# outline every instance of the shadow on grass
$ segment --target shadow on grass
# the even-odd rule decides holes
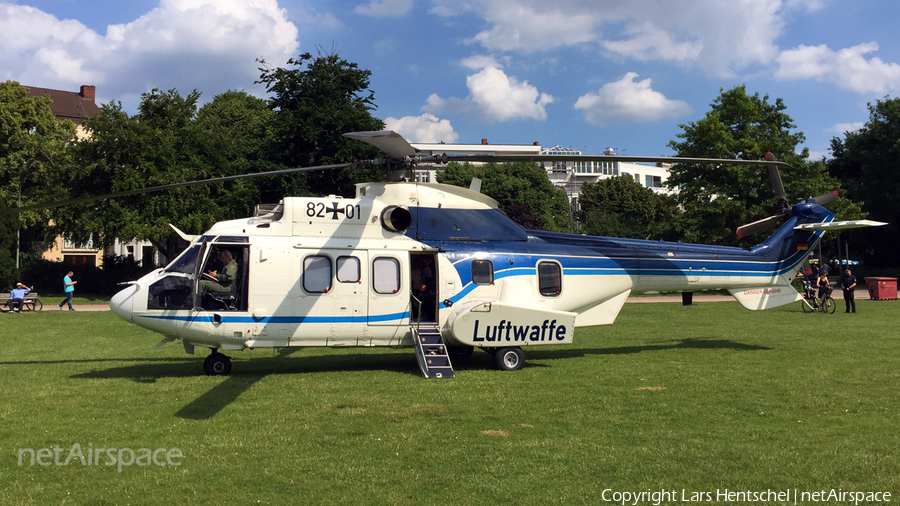
[[[10,361],[0,362],[0,365],[47,365],[70,364],[83,364],[94,363],[117,362],[157,362],[155,363],[165,362],[178,363],[187,361],[186,359],[170,358],[110,358],[108,359],[77,359],[57,360],[35,361]]]
[[[238,375],[229,377],[195,400],[189,403],[175,413],[175,417],[197,420],[206,420],[210,419],[235,400],[246,390],[265,377],[265,375]]]
[[[197,420],[209,420],[255,384],[268,375],[379,371],[416,376],[420,374],[412,352],[386,353],[347,353],[291,357],[296,350],[270,358],[234,359],[231,375],[175,413],[176,417]],[[203,376],[201,359],[148,359],[111,359],[22,362],[10,362],[5,364],[34,364],[120,362],[142,362],[138,364],[93,371],[71,376],[77,379],[127,379],[138,382],[151,383],[164,378],[183,378]],[[693,338],[656,345],[632,346],[612,348],[561,350],[527,350],[527,356],[532,359],[563,359],[581,357],[588,355],[615,355],[679,349],[726,349],[748,351],[763,351],[771,348],[725,340]],[[493,369],[493,358],[485,353],[477,353],[468,359],[455,361],[457,368],[463,370]],[[526,367],[551,367],[545,364],[526,363]]]
[[[718,339],[706,339],[690,338],[668,343],[655,345],[630,346],[611,348],[537,351],[529,351],[528,356],[537,359],[571,358],[589,355],[604,355],[633,354],[654,351],[659,351],[683,349],[728,349],[742,351],[766,351],[772,349],[764,346],[746,344],[734,341]]]
[[[386,354],[349,354],[310,356],[287,358],[292,352],[269,358],[257,358],[250,360],[233,360],[232,374],[205,393],[176,412],[176,417],[197,420],[207,420],[212,418],[260,380],[270,375],[339,372],[380,371],[395,372],[401,374],[420,375],[412,353]],[[144,383],[152,383],[165,378],[180,378],[203,377],[202,360],[194,359],[148,359],[127,360],[115,359],[30,362],[34,364],[48,364],[62,362],[80,363],[101,362],[122,362],[135,361],[143,363],[94,371],[72,375],[73,379],[124,379]]]

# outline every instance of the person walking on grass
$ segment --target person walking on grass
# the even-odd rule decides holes
[[[58,307],[61,311],[64,304],[68,304],[69,311],[74,311],[72,304],[72,300],[74,292],[74,285],[78,282],[71,279],[73,275],[73,271],[69,271],[65,277],[63,281],[64,285],[64,290],[66,295],[66,299],[59,303]]]

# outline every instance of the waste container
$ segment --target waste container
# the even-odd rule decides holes
[[[897,300],[897,278],[873,277],[867,277],[865,278],[870,299],[877,300]]]

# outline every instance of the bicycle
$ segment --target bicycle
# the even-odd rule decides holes
[[[826,290],[824,296],[820,299],[816,297],[816,293],[811,286],[807,287],[808,283],[804,282],[804,293],[801,302],[801,308],[804,313],[819,312],[827,314],[832,314],[836,311],[837,303],[831,296],[834,287],[829,286]]]

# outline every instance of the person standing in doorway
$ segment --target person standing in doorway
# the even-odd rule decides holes
[[[71,302],[73,297],[74,291],[74,285],[78,282],[71,279],[73,275],[73,271],[69,271],[65,277],[63,281],[65,294],[66,294],[66,299],[59,304],[58,307],[61,311],[64,304],[68,304],[69,311],[74,311],[74,309]]]
[[[855,289],[857,282],[856,277],[852,275],[851,269],[847,268],[845,272],[845,275],[842,280],[843,296],[846,307],[846,313],[856,313],[855,300]]]

